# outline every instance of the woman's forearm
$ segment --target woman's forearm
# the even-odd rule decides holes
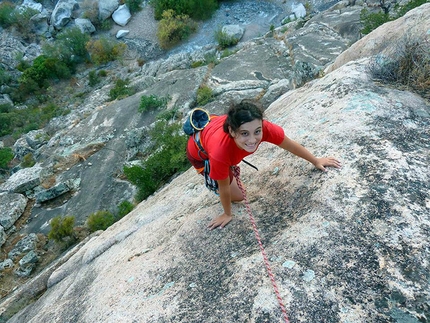
[[[285,137],[283,141],[279,146],[280,147],[294,154],[295,155],[304,159],[315,165],[317,164],[317,158],[309,151],[304,147],[295,141],[286,137]]]

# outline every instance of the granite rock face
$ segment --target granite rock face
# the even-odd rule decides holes
[[[267,118],[283,127],[288,136],[300,142],[317,155],[334,155],[342,161],[344,167],[323,173],[304,161],[285,152],[273,145],[263,145],[248,161],[259,167],[258,172],[244,164],[240,178],[246,186],[252,212],[289,317],[292,322],[417,322],[428,317],[430,290],[428,275],[429,241],[430,176],[428,168],[430,147],[428,102],[409,92],[380,86],[370,79],[366,71],[366,59],[348,63],[324,77],[283,95],[266,110]],[[206,225],[222,211],[216,196],[205,189],[200,177],[191,169],[156,194],[140,204],[132,213],[87,243],[49,277],[47,291],[34,303],[11,318],[9,322],[184,322],[279,322],[282,315],[265,268],[244,204],[234,204],[235,219],[225,229],[208,231]]]

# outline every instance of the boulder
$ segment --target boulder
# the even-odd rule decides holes
[[[13,193],[0,193],[0,226],[6,230],[10,229],[23,213],[27,204],[27,198],[21,194]]]
[[[60,30],[68,24],[72,20],[74,13],[79,7],[78,3],[74,0],[59,0],[56,5],[52,12],[50,21],[52,26],[57,30]]]
[[[119,6],[119,0],[106,0],[102,1],[99,1],[98,5],[99,17],[100,21],[103,21],[110,17],[113,13]]]
[[[49,31],[49,26],[48,22],[49,14],[45,11],[43,12],[35,15],[30,18],[31,29],[35,34],[40,35],[46,35]]]
[[[79,28],[82,33],[93,34],[96,30],[95,26],[93,25],[89,19],[81,18],[76,18],[74,21],[75,25]]]
[[[129,34],[129,30],[119,30],[116,34],[116,38],[119,39],[123,38],[124,37]]]
[[[40,175],[43,170],[42,166],[38,164],[34,166],[29,168],[25,168],[21,169],[8,178],[6,182],[0,185],[0,192],[4,191],[14,193],[24,193],[32,189],[40,184]]]
[[[31,234],[26,235],[18,241],[14,247],[8,254],[8,258],[15,260],[18,258],[22,257],[23,255],[35,250],[36,249],[36,245],[39,240],[36,234],[35,233],[31,233]],[[33,258],[32,256],[31,259]]]
[[[77,188],[78,188],[80,180],[80,179],[76,180],[66,180],[65,182],[61,182],[50,188],[38,191],[35,195],[36,202],[39,203],[47,201],[58,197]]]
[[[115,23],[121,26],[125,26],[129,22],[131,18],[131,14],[127,5],[126,4],[122,4],[124,5],[121,5],[113,12],[112,17]]]
[[[49,139],[49,135],[42,129],[38,129],[40,130],[33,130],[24,135],[25,140],[30,147],[30,148],[35,150],[39,148],[43,145],[47,143]],[[22,158],[25,154],[22,155],[22,153],[20,154],[16,151],[17,149],[15,146],[15,154]]]
[[[224,25],[222,28],[222,32],[225,33],[227,37],[232,38],[233,38],[238,41],[242,38],[245,31],[246,30],[238,25]]]

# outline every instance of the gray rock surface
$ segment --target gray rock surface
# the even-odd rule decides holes
[[[324,77],[283,95],[266,110],[267,118],[283,126],[287,134],[303,144],[318,155],[334,155],[342,160],[343,168],[321,173],[305,162],[271,145],[264,145],[248,160],[260,168],[258,172],[244,165],[241,177],[246,186],[251,208],[288,314],[292,322],[319,322],[322,317],[328,322],[360,322],[395,321],[402,317],[412,321],[424,318],[429,305],[428,254],[429,173],[428,169],[429,143],[429,119],[419,112],[430,108],[424,100],[409,92],[383,87],[371,81],[366,71],[366,59],[346,64]],[[223,230],[207,231],[206,224],[221,211],[216,197],[204,188],[201,178],[191,168],[107,230],[89,241],[67,262],[52,274],[48,290],[34,303],[13,317],[9,322],[129,322],[241,322],[280,321],[281,313],[252,231],[245,205],[234,204],[235,220]]]

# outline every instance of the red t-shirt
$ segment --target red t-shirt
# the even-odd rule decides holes
[[[228,115],[222,115],[212,119],[200,134],[200,139],[203,147],[209,156],[210,166],[210,177],[215,180],[219,180],[226,179],[229,175],[230,166],[236,165],[241,162],[243,158],[252,154],[238,147],[235,142],[234,139],[224,132],[223,125]],[[277,145],[281,144],[285,137],[283,128],[264,119],[262,132],[263,134],[262,141],[269,142]],[[193,144],[194,149],[188,149],[191,156],[198,160],[200,160],[197,147]]]

